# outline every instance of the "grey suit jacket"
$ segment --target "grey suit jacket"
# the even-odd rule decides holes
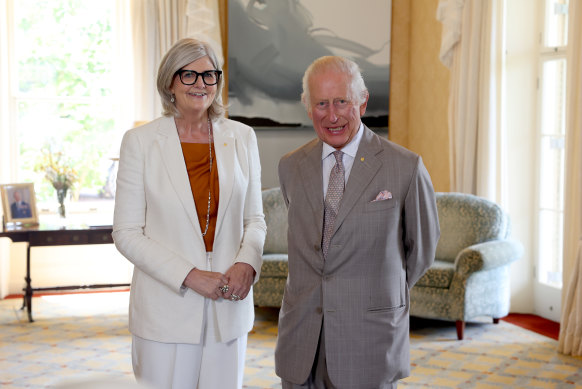
[[[279,163],[279,175],[282,192],[288,207],[289,272],[279,319],[279,334],[275,353],[276,373],[286,381],[301,384],[308,378],[315,356],[322,322],[324,326],[327,368],[332,381],[338,388],[377,388],[407,376],[409,371],[409,290],[433,262],[437,242],[440,235],[435,197],[430,177],[419,156],[375,134],[364,126],[364,131],[337,216],[327,258],[324,263],[321,247],[324,203],[322,185],[321,141],[317,139],[284,156]],[[372,201],[383,190],[391,192],[391,200]]]

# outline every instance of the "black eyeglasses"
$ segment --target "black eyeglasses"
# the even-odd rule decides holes
[[[184,85],[192,85],[196,83],[199,76],[202,76],[202,80],[205,85],[208,86],[216,85],[218,82],[223,71],[217,70],[210,70],[199,73],[193,70],[188,70],[182,69],[175,72],[178,74],[181,81]]]

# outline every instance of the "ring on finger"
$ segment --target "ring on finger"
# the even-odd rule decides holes
[[[237,301],[241,299],[240,296],[239,296],[235,294],[231,294],[231,298],[230,296],[231,301]]]
[[[221,287],[219,287],[219,289],[223,294],[228,292],[229,288],[229,285],[227,284]]]

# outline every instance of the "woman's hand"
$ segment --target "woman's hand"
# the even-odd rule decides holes
[[[229,280],[229,290],[222,295],[226,299],[230,299],[233,301],[242,300],[247,297],[254,279],[256,273],[252,266],[246,263],[238,262],[229,268],[225,275]],[[238,296],[238,299],[235,297]]]
[[[215,300],[224,296],[220,288],[229,284],[229,278],[225,275],[221,273],[196,269],[192,269],[186,277],[183,284],[187,287],[191,289],[205,297]]]

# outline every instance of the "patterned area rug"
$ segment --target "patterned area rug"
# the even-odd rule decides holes
[[[424,320],[413,318],[411,325],[411,376],[400,382],[399,387],[416,388],[582,388],[582,359],[562,355],[557,352],[557,341],[503,321],[493,325],[490,319],[481,323],[468,323],[465,330],[465,339],[461,341],[456,340],[456,331],[454,323]]]
[[[130,338],[127,328],[127,313],[128,292],[35,297],[33,301],[35,323],[28,323],[24,312],[20,310],[21,299],[0,300],[0,388],[18,388],[77,387],[89,388],[88,384],[65,384],[82,381],[107,381],[110,389],[112,380],[127,388],[134,382],[130,358]],[[469,323],[465,329],[465,341],[457,341],[454,323],[413,319],[411,329],[411,376],[399,383],[399,387],[414,388],[582,388],[582,359],[564,356],[556,352],[557,341],[502,321],[496,325],[485,323]],[[249,336],[244,387],[249,389],[280,388],[279,380],[274,373],[273,353],[277,332],[277,309],[257,309],[255,327]]]

